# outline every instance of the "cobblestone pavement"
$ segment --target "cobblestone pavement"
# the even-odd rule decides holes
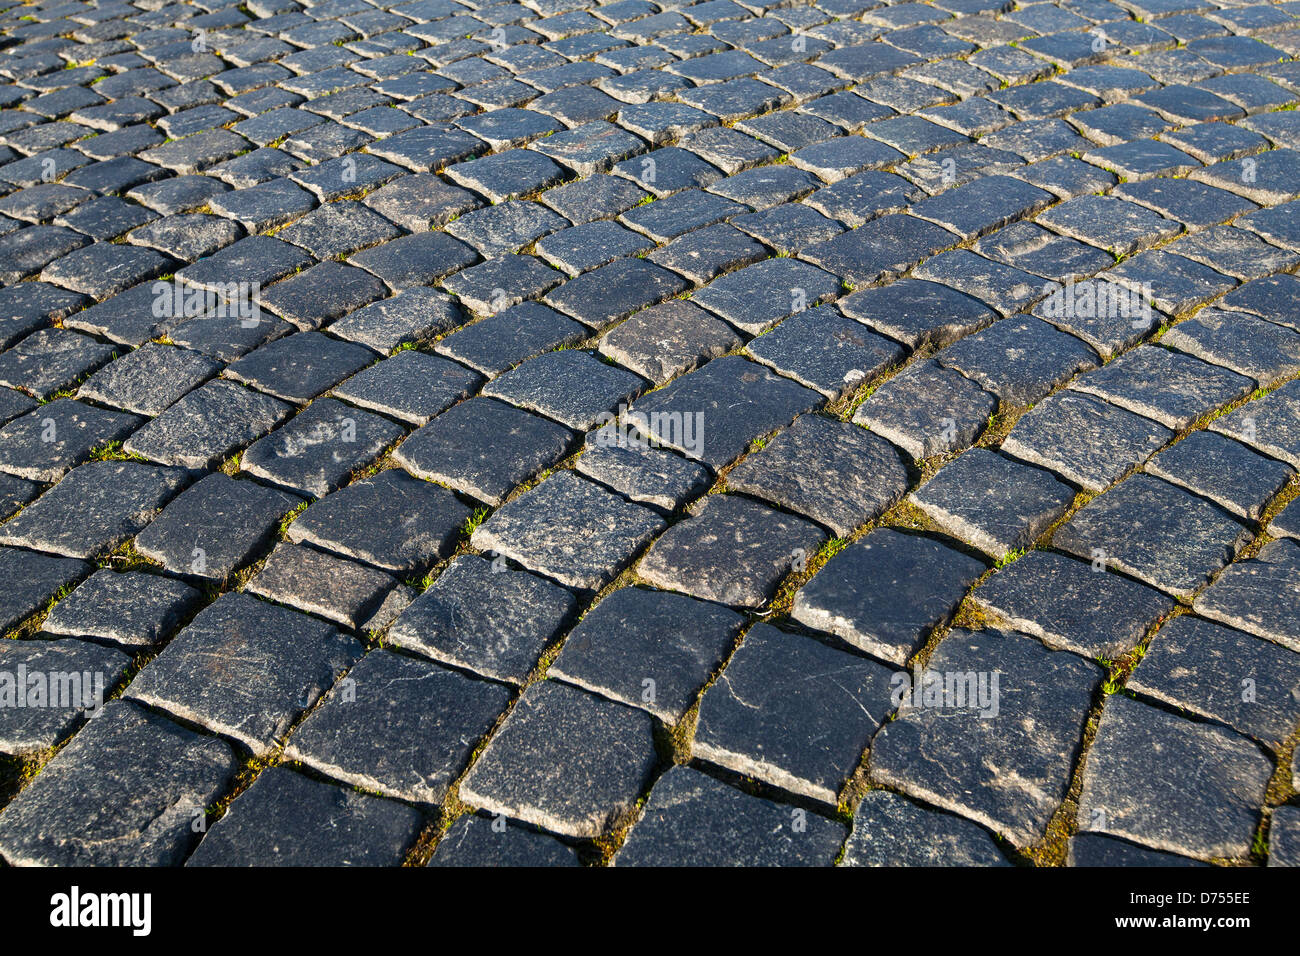
[[[1300,446],[1300,3],[1138,0],[872,2],[347,0],[6,2],[0,23],[0,631],[0,854],[9,864],[1296,864],[1300,859],[1295,747],[1300,716]]]

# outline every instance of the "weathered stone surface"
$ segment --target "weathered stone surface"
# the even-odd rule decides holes
[[[1094,563],[1125,572],[1177,597],[1191,597],[1213,574],[1230,561],[1249,536],[1247,529],[1214,505],[1171,484],[1146,475],[1138,475],[1085,505],[1053,535],[1053,545]]]
[[[1081,372],[1098,364],[1097,354],[1081,341],[1032,316],[1022,315],[1007,318],[948,347],[937,354],[936,359],[943,366],[957,370],[1013,406],[1027,406],[1035,403],[1053,389]]]
[[[186,584],[162,576],[137,572],[119,573],[102,568],[57,604],[42,624],[42,629],[51,633],[100,639],[128,646],[152,646],[169,638],[200,601],[200,593]]]
[[[130,684],[125,695],[232,739],[259,755],[275,749],[298,716],[309,708],[363,652],[361,645],[324,622],[231,591],[201,612]]]
[[[78,397],[145,415],[156,416],[188,392],[219,373],[221,366],[206,356],[187,349],[165,346],[150,342],[102,368],[83,383],[77,393]]]
[[[642,817],[614,859],[615,866],[828,866],[835,858],[845,837],[843,825],[812,813],[746,794],[693,769],[681,766],[670,769],[654,786]]]
[[[610,581],[666,524],[654,511],[631,503],[568,471],[561,471],[498,510],[490,519],[475,530],[470,540],[474,547],[502,555],[569,587],[594,591]]]
[[[1293,804],[1276,808],[1272,815],[1269,836],[1269,853],[1268,866],[1300,867],[1300,811]]]
[[[761,607],[771,599],[780,581],[811,557],[827,536],[814,525],[734,495],[710,495],[695,505],[686,519],[674,525],[657,540],[637,567],[640,576],[656,586],[680,591],[707,600],[749,608]]]
[[[291,414],[291,406],[279,400],[256,392],[232,382],[215,380],[192,391],[132,435],[123,447],[125,451],[156,461],[197,469],[213,467],[223,459],[272,429]]]
[[[672,300],[640,311],[603,335],[598,346],[601,353],[657,384],[661,384],[681,373],[689,371],[740,346],[744,341],[732,328],[690,301]]]
[[[1284,487],[1296,472],[1289,466],[1258,454],[1246,447],[1217,433],[1197,431],[1157,456],[1147,465],[1147,471],[1212,500],[1237,516],[1258,520],[1267,502]]]
[[[137,534],[189,480],[184,471],[130,461],[96,461],[79,466],[54,487],[0,528],[0,542],[71,557],[90,558],[103,555]]]
[[[938,647],[925,670],[932,676],[911,682],[912,689],[935,680],[930,702],[923,693],[911,694],[898,719],[886,725],[872,745],[871,778],[987,826],[1021,848],[1042,838],[1052,815],[1066,796],[1084,724],[1103,673],[1094,665],[1067,653],[1050,651],[1031,638],[1011,632],[953,630]],[[964,694],[947,692],[955,675],[976,674],[976,684]],[[999,674],[996,694],[993,690],[994,673]],[[977,693],[982,679],[985,700]]]
[[[353,404],[417,425],[422,425],[474,391],[481,381],[480,375],[443,358],[411,349],[404,349],[347,379],[334,389],[332,394]]]
[[[875,518],[900,499],[908,484],[908,474],[897,451],[887,442],[854,425],[812,415],[804,415],[760,451],[749,456],[727,475],[727,485],[731,490],[754,495],[823,524],[841,536]]]
[[[643,380],[624,369],[606,364],[590,353],[577,350],[561,350],[541,355],[527,361],[495,379],[484,388],[483,394],[536,412],[578,431],[587,430],[628,402],[647,386]]]
[[[1300,544],[1288,537],[1267,543],[1253,558],[1230,565],[1207,590],[1197,597],[1195,605],[1198,612],[1222,622],[1300,651]]]
[[[784,633],[764,623],[752,628],[723,673],[705,693],[700,708],[692,752],[700,758],[789,791],[833,805],[847,778],[853,773],[866,746],[892,708],[889,692],[895,671],[876,662],[828,646],[805,636]]]
[[[531,823],[556,833],[576,837],[597,837],[633,808],[657,762],[650,716],[644,712],[606,701],[559,682],[544,681],[528,689],[461,783],[460,798],[472,805]]]
[[[194,733],[129,703],[115,701],[106,705],[102,716],[90,722],[9,806],[0,821],[0,854],[12,865],[71,865],[76,866],[179,865],[196,842],[192,822],[233,783],[236,767],[234,755],[225,742]]]
[[[572,593],[538,576],[472,555],[461,555],[454,559],[432,585],[400,615],[388,632],[387,639],[398,646],[495,679],[522,683],[547,647],[557,639],[578,607]]]
[[[997,407],[997,398],[958,372],[942,367],[931,359],[914,365],[874,390],[852,419],[888,439],[916,460],[967,447],[975,441]]]
[[[506,821],[504,817],[489,819],[467,813],[456,820],[438,845],[429,863],[430,867],[572,867],[580,865],[577,855],[565,844],[551,836]]]
[[[230,867],[245,866],[398,866],[423,825],[421,814],[405,805],[310,779],[287,768],[275,766],[264,770],[247,790],[231,804],[224,817],[213,826],[185,865]]]
[[[261,570],[246,586],[247,591],[280,603],[318,615],[355,630],[378,630],[390,623],[413,598],[414,593],[383,571],[303,546],[278,543]]]
[[[365,656],[329,694],[292,736],[285,755],[351,786],[418,803],[437,804],[467,763],[476,743],[485,736],[512,697],[503,685],[472,679],[425,661],[377,650]]]
[[[1237,439],[1271,457],[1280,459],[1300,469],[1300,382],[1293,381],[1259,399],[1247,403],[1231,413],[1211,422],[1210,429]]]
[[[930,630],[954,612],[972,583],[987,570],[981,562],[927,537],[908,535],[883,527],[859,540],[831,559],[796,595],[791,617],[810,628],[830,633],[877,658],[902,665],[922,645]]]
[[[1074,499],[1074,491],[1044,471],[1017,463],[986,449],[979,448],[968,451],[940,470],[933,478],[910,495],[910,500],[940,527],[997,559],[1026,548],[1063,515]]]
[[[84,721],[100,714],[106,698],[126,673],[132,661],[125,653],[86,642],[71,640],[13,640],[0,642],[0,733],[0,752],[16,756],[35,755],[58,744]]]
[[[1050,551],[1035,550],[997,571],[971,594],[975,603],[1013,628],[1036,637],[1053,649],[1067,649],[1091,658],[1118,659],[1138,645],[1151,625],[1174,609],[1174,602],[1163,594],[1130,579]]]
[[[574,466],[578,472],[606,485],[635,502],[652,505],[670,511],[706,491],[713,480],[705,467],[625,432],[620,432],[614,423],[588,433],[583,453]]]
[[[107,411],[69,399],[56,399],[14,419],[0,429],[0,471],[37,481],[55,481],[69,469],[85,460],[93,450],[123,439],[144,422],[136,415]]]
[[[670,724],[680,721],[704,685],[730,651],[744,619],[739,614],[721,606],[673,593],[630,588],[619,588],[588,613],[569,636],[547,676],[560,678],[619,702],[644,709]]]
[[[1121,837],[1158,850],[1201,858],[1248,856],[1272,768],[1271,762],[1251,742],[1224,729],[1192,722],[1119,695],[1108,697],[1085,769],[1079,808],[1079,829]]]
[[[988,832],[962,818],[922,807],[887,791],[873,790],[868,793],[855,809],[853,830],[847,842],[840,865],[885,867],[902,866],[970,866],[997,867],[1009,865]]]

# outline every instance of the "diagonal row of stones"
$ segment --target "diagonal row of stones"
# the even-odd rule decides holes
[[[985,0],[920,3],[519,3],[258,0],[257,4],[28,3],[0,13],[0,283],[0,542],[2,671],[97,674],[121,695],[91,721],[64,707],[0,708],[0,751],[43,767],[0,815],[0,853],[8,862],[225,864],[264,859],[272,836],[282,863],[401,863],[433,821],[436,863],[629,863],[1059,863],[1062,823],[1076,864],[1260,859],[1295,860],[1298,824],[1288,760],[1300,718],[1300,529],[1291,500],[1300,463],[1300,253],[1297,5],[1086,0],[1019,7]],[[927,704],[926,675],[972,677],[970,701]]]

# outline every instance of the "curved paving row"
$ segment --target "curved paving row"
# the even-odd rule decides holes
[[[1300,4],[1181,0],[705,2],[542,0],[51,2],[0,12],[0,630],[0,857],[12,864],[434,863],[1293,864],[1300,858],[1295,752],[1300,699],[1300,346]],[[99,690],[110,700],[89,719],[76,707]]]

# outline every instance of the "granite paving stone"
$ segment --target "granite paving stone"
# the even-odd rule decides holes
[[[918,461],[943,452],[959,450],[972,444],[986,426],[998,403],[995,396],[958,372],[942,367],[931,359],[908,367],[905,371],[876,388],[854,414],[853,421],[886,438]]]
[[[1288,465],[1260,455],[1241,444],[1215,432],[1195,431],[1150,461],[1146,468],[1148,472],[1210,499],[1237,516],[1258,520],[1266,503],[1285,486],[1296,472]]]
[[[1256,400],[1247,403],[1229,414],[1215,420],[1209,427],[1213,430],[1237,439],[1269,456],[1282,460],[1300,469],[1300,384],[1291,382]]]
[[[846,844],[840,865],[885,867],[902,866],[963,866],[998,867],[1010,865],[988,832],[960,817],[922,807],[887,791],[874,790],[867,793],[855,810],[853,829]]]
[[[362,658],[293,734],[285,755],[343,783],[396,798],[424,804],[438,803],[466,764],[477,741],[484,737],[511,700],[509,691],[501,684],[473,679],[426,661],[378,649]]]
[[[820,802],[833,804],[873,735],[893,708],[889,689],[897,672],[881,664],[823,644],[812,638],[783,632],[765,623],[753,627],[719,679],[706,691],[701,703],[692,751],[698,758]]]
[[[1035,403],[1053,389],[1085,370],[1095,368],[1099,363],[1097,354],[1080,340],[1058,330],[1048,323],[1033,316],[1022,314],[1004,319],[940,351],[935,358],[943,366],[961,372],[1011,406],[1028,406]]]
[[[286,401],[302,405],[372,362],[375,354],[363,345],[338,340],[318,332],[306,331],[276,339],[243,356],[227,367],[224,375]]]
[[[298,866],[399,866],[408,847],[415,842],[424,821],[419,812],[407,805],[321,782],[281,766],[267,768],[228,808],[225,815],[213,825],[185,865],[197,867]]]
[[[357,631],[378,631],[390,624],[415,596],[414,592],[383,571],[309,547],[285,543],[276,545],[265,563],[246,587],[247,592],[327,619]]]
[[[6,704],[0,714],[0,752],[12,756],[34,756],[55,746],[102,710],[106,698],[125,675],[131,663],[130,658],[119,651],[76,640],[31,640],[27,641],[4,641],[0,646],[0,672],[5,674],[7,687],[0,695]]]
[[[109,411],[68,398],[60,398],[34,408],[10,421],[0,429],[0,471],[35,481],[54,481],[74,466],[86,460],[95,449],[120,441],[145,423],[138,415]]]
[[[56,604],[42,624],[42,630],[54,634],[93,638],[128,647],[153,646],[169,638],[196,607],[201,597],[199,592],[182,582],[157,575],[140,572],[117,572],[102,568]]]
[[[434,337],[456,328],[466,320],[461,311],[450,297],[433,289],[417,286],[401,290],[396,295],[371,303],[329,324],[331,335],[361,344],[380,352],[388,352],[405,343]]]
[[[1068,653],[1048,650],[1031,638],[1017,633],[987,629],[976,633],[955,628],[938,647],[925,668],[900,688],[904,706],[898,719],[886,725],[872,744],[870,778],[988,827],[1020,848],[1040,840],[1068,790],[1083,726],[1103,673],[1097,666]],[[966,675],[975,673],[974,688],[967,679],[964,692],[950,675]],[[994,672],[999,674],[997,692],[993,691]],[[979,680],[984,680],[984,695],[979,694]]]
[[[133,865],[178,866],[197,842],[192,822],[233,783],[237,764],[231,748],[221,740],[202,736],[128,702],[114,701],[53,759],[41,774],[7,808],[0,826],[0,854],[13,865],[116,866]]]
[[[1273,764],[1247,739],[1212,725],[1195,723],[1117,694],[1108,699],[1084,773],[1079,809],[1080,830],[1118,836],[1157,850],[1202,858],[1216,857],[1243,858],[1248,855]],[[1172,764],[1183,768],[1176,774],[1169,771]]]
[[[565,585],[579,590],[596,591],[609,582],[666,524],[659,515],[647,508],[633,504],[570,471],[560,471],[505,505],[475,530],[470,540],[475,548],[504,556]]]
[[[936,475],[909,496],[909,500],[942,529],[998,560],[1029,547],[1042,533],[1064,515],[1074,498],[1074,490],[1043,470],[1024,465],[981,447],[966,452],[939,470]]]
[[[828,536],[815,525],[736,495],[709,495],[691,508],[687,519],[671,526],[653,545],[638,566],[638,575],[655,586],[676,590],[706,600],[748,608],[760,608],[770,600],[781,580],[807,563]]]
[[[323,622],[238,592],[229,592],[205,609],[134,678],[125,695],[233,740],[259,755],[275,748],[299,715],[308,709],[363,652],[360,644]]]
[[[0,567],[9,583],[0,602],[0,631],[7,632],[31,616],[45,609],[51,600],[89,574],[93,568],[81,560],[52,556],[18,548],[0,547]]]
[[[1300,629],[1297,625],[1296,609],[1300,598],[1300,544],[1288,537],[1266,543],[1255,556],[1230,566],[1194,602],[1198,613],[1281,644],[1300,652]]]
[[[829,633],[882,660],[901,665],[921,646],[931,629],[952,615],[972,584],[987,570],[981,562],[928,537],[904,534],[890,528],[880,528],[852,544],[836,555],[796,593],[791,617],[809,628]]]
[[[802,810],[747,794],[690,767],[673,767],[655,783],[643,815],[614,859],[615,866],[633,867],[706,866],[827,866],[834,862],[846,834],[842,824]]]
[[[1218,309],[1205,309],[1189,320],[1172,329],[1162,338],[1162,342],[1203,360],[1253,378],[1262,387],[1272,386],[1300,369],[1300,338],[1290,330],[1244,313],[1228,312]]]
[[[77,391],[77,397],[143,415],[156,416],[191,390],[213,377],[221,370],[221,365],[206,356],[191,350],[149,342],[103,367],[84,381]]]
[[[595,838],[631,810],[657,763],[651,717],[641,711],[604,700],[557,681],[544,681],[528,689],[459,786],[462,800],[493,813],[500,813],[563,835]]]
[[[428,865],[432,867],[575,867],[581,865],[575,852],[560,840],[530,828],[510,823],[503,817],[488,818],[472,814],[465,814],[457,819],[439,843]]]
[[[1130,842],[1091,832],[1080,832],[1070,838],[1066,865],[1077,867],[1101,868],[1130,867],[1200,867],[1209,865],[1187,857],[1149,849]]]
[[[750,342],[746,350],[751,356],[780,373],[820,392],[833,400],[875,379],[881,372],[898,363],[907,351],[896,342],[863,328],[861,324],[845,317],[834,307],[826,306],[800,312]]]
[[[301,497],[248,480],[237,480],[219,472],[201,478],[169,503],[157,517],[136,538],[135,547],[141,555],[160,564],[171,573],[202,580],[221,581],[262,551],[270,542],[282,518],[303,503]]]
[[[528,360],[490,382],[483,390],[482,395],[501,400],[543,415],[577,431],[585,431],[618,408],[627,404],[647,386],[641,378],[622,368],[608,364],[588,351],[565,349],[547,353]]]

